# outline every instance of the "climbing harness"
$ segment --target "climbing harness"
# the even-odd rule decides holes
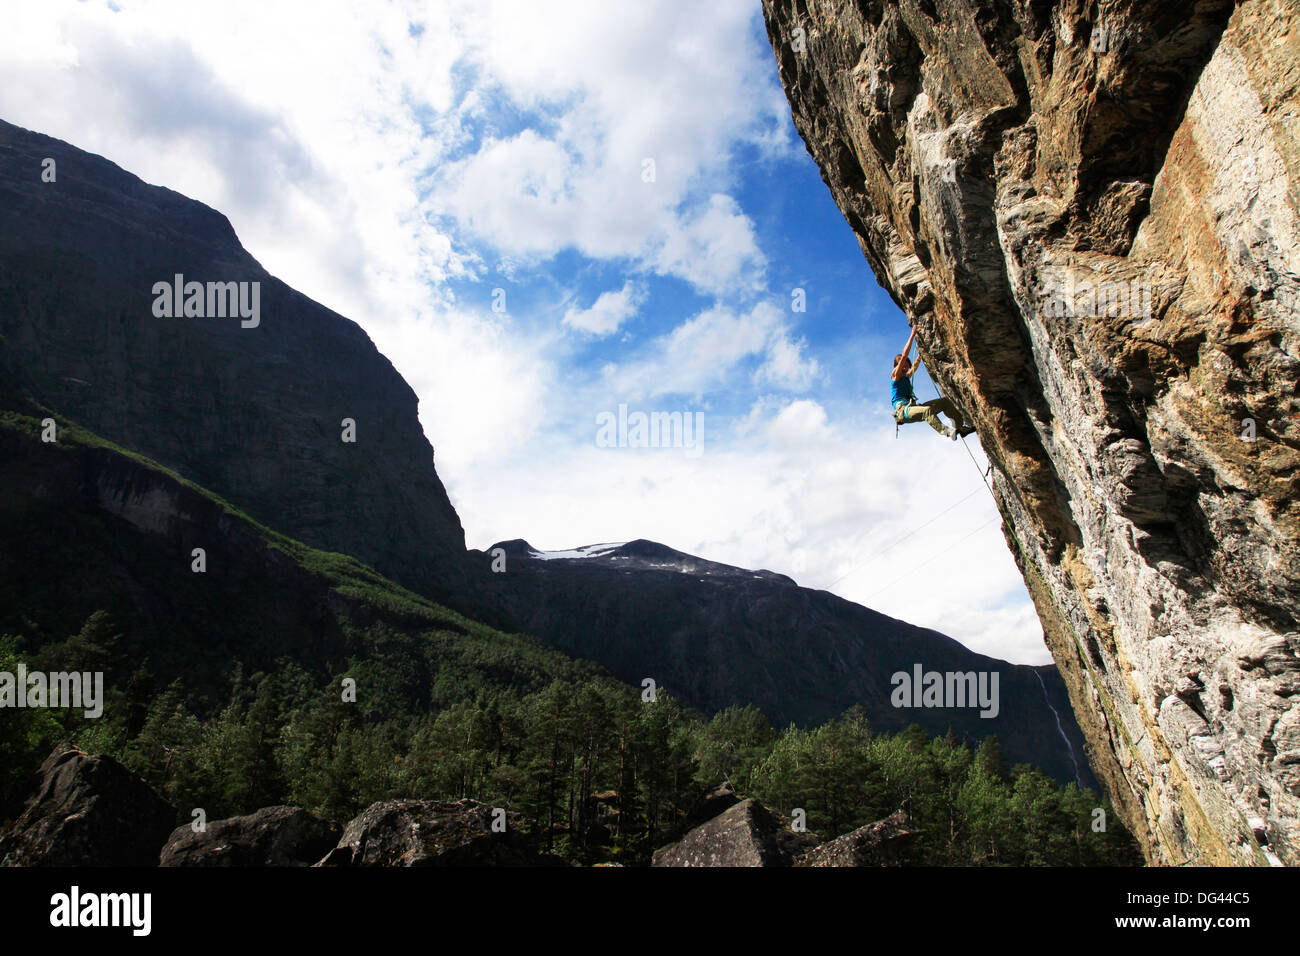
[[[895,438],[897,441],[900,426],[904,423],[903,417],[907,409],[916,403],[915,395],[913,394],[906,403],[900,402],[895,404],[893,414],[895,425]]]

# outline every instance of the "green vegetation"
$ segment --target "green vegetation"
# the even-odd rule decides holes
[[[399,798],[448,799],[467,797],[519,812],[542,846],[576,862],[644,863],[652,851],[684,833],[688,811],[707,790],[724,779],[787,818],[796,807],[805,809],[809,829],[828,839],[905,807],[922,830],[912,858],[918,863],[945,865],[1110,865],[1139,863],[1135,848],[1111,812],[1094,794],[1058,785],[1031,767],[1005,768],[991,737],[976,751],[955,739],[929,738],[917,728],[894,735],[875,734],[857,709],[818,728],[775,731],[754,707],[728,709],[707,720],[661,693],[655,702],[643,702],[637,691],[599,675],[552,681],[531,692],[496,685],[477,668],[450,668],[431,682],[431,699],[421,700],[416,675],[429,661],[404,657],[390,646],[387,653],[356,661],[323,685],[292,662],[271,673],[234,674],[227,704],[202,713],[178,680],[155,694],[143,669],[114,684],[100,721],[65,711],[14,711],[21,719],[0,722],[0,760],[29,773],[61,738],[120,759],[178,807],[178,824],[197,806],[214,819],[285,802],[343,823],[374,801]],[[78,634],[29,657],[30,668],[106,666],[119,675],[125,662],[112,655],[120,641],[103,613],[92,616]],[[0,669],[13,670],[19,657],[14,637],[0,639]],[[5,798],[12,801],[25,774],[4,774]],[[357,681],[357,703],[343,702],[343,677]],[[1092,831],[1094,808],[1106,810],[1107,830]]]

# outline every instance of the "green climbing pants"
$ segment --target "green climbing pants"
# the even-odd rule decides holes
[[[946,414],[954,423],[954,427],[961,426],[961,416],[951,401],[947,398],[941,396],[923,403],[913,404],[909,406],[900,406],[895,409],[895,419],[899,424],[924,421],[941,434],[948,434],[948,430],[939,418],[939,413]]]

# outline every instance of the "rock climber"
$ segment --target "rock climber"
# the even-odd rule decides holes
[[[941,396],[923,403],[916,402],[911,379],[922,364],[919,355],[915,362],[910,361],[910,354],[917,332],[913,329],[905,347],[904,352],[894,357],[891,379],[891,399],[896,423],[901,424],[924,421],[941,434],[955,441],[958,437],[972,433],[974,428],[965,422],[962,415],[948,398]],[[938,416],[941,412],[946,415],[955,423],[953,427],[945,426]]]

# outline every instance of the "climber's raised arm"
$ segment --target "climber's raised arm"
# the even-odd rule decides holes
[[[896,380],[909,377],[916,372],[916,365],[910,364],[909,355],[917,333],[913,327],[903,353],[896,357],[892,378]],[[919,356],[916,364],[919,365]]]

